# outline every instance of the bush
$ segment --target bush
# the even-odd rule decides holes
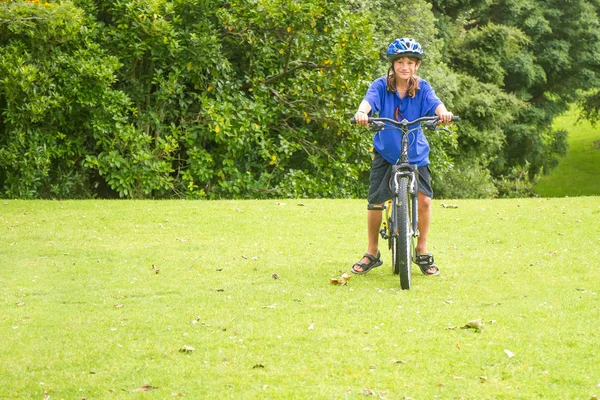
[[[156,190],[170,187],[169,166],[157,160],[143,133],[132,126],[129,120],[134,111],[127,96],[123,92],[112,89],[115,79],[115,72],[120,66],[117,59],[109,55],[96,43],[94,28],[87,25],[82,10],[69,3],[43,3],[37,2],[10,2],[0,7],[0,78],[0,104],[2,108],[0,146],[0,193],[3,197],[20,198],[76,198],[93,197],[98,186],[104,181],[122,197],[142,197]]]
[[[442,176],[436,177],[434,174],[432,183],[435,196],[441,198],[461,199],[472,198],[494,198],[498,193],[491,176],[489,170],[476,163],[473,164],[457,164],[449,171]]]
[[[533,187],[538,178],[537,176],[532,179],[530,177],[530,164],[527,163],[523,166],[513,167],[508,175],[507,175],[495,180],[495,183],[498,189],[498,193],[500,197],[508,198],[537,197],[537,194],[534,192]]]

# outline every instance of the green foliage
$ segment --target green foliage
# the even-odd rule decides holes
[[[449,48],[449,55],[453,61],[453,66],[455,70],[467,72],[473,76],[477,76],[480,81],[502,87],[507,72],[503,65],[509,60],[511,60],[521,52],[521,48],[528,43],[528,38],[519,29],[491,23],[465,32],[463,40]]]
[[[579,104],[582,109],[582,115],[594,124],[596,124],[600,118],[600,90],[595,89],[589,92],[582,98]]]
[[[86,25],[82,11],[69,2],[60,4],[13,2],[0,6],[0,93],[2,135],[0,139],[0,182],[3,196],[20,198],[77,197],[94,197],[93,186],[99,184],[99,175],[121,196],[144,196],[157,187],[164,188],[169,187],[168,167],[152,161],[152,151],[147,145],[141,132],[134,130],[128,121],[130,112],[130,102],[125,94],[111,88],[115,80],[114,72],[120,67],[116,58],[109,56],[94,40],[93,29]]]
[[[511,169],[508,174],[505,175],[496,180],[496,185],[498,189],[499,197],[513,198],[532,197],[536,196],[533,187],[539,176],[537,176],[533,179],[531,179],[530,166],[527,162],[524,166],[516,166]]]
[[[488,169],[470,161],[468,163],[459,161],[453,164],[450,170],[440,177],[440,181],[433,180],[435,197],[437,198],[456,199],[493,198],[497,196],[498,192]]]
[[[365,197],[372,135],[348,124],[348,119],[360,101],[369,83],[388,69],[383,54],[388,43],[398,36],[413,36],[425,46],[427,56],[419,73],[431,82],[443,102],[463,119],[451,133],[429,133],[436,191],[451,193],[462,178],[448,176],[462,171],[485,180],[489,174],[499,182],[517,178],[513,171],[527,166],[529,180],[553,167],[566,148],[566,133],[550,128],[553,118],[581,96],[581,90],[600,86],[598,2],[574,0],[564,7],[561,1],[516,0],[480,3],[468,0],[406,1],[377,0],[372,2],[312,0],[249,0],[240,2],[208,0],[79,0],[55,2],[17,0],[0,2],[0,196],[27,198],[126,197],[249,198],[286,197]],[[588,117],[597,116],[597,93],[587,91]],[[482,188],[481,196],[492,192]]]
[[[436,0],[433,7],[439,18],[438,26],[446,44],[444,51],[450,56],[452,68],[479,81],[492,85],[505,96],[513,96],[526,104],[526,108],[512,100],[513,107],[504,107],[503,111],[510,114],[514,119],[493,129],[505,137],[505,144],[498,148],[489,167],[492,174],[500,183],[512,178],[518,186],[523,170],[528,171],[529,186],[541,171],[548,171],[557,164],[557,156],[564,155],[566,148],[566,134],[561,131],[552,131],[552,120],[567,109],[568,105],[579,98],[579,90],[600,86],[599,52],[600,34],[599,5],[594,1],[578,0],[565,3],[561,1],[509,0],[494,2],[475,2],[468,0]],[[480,104],[494,104],[494,100],[481,91]],[[594,117],[593,96],[588,99],[589,108],[588,117]],[[460,154],[469,148],[460,143]],[[499,188],[501,193],[516,192],[503,189],[504,185]]]
[[[596,127],[588,121],[582,121],[581,116],[582,110],[573,106],[569,111],[556,119],[553,125],[555,129],[569,130],[568,141],[569,146],[566,156],[561,159],[557,168],[542,175],[535,185],[534,189],[537,194],[544,197],[589,196],[600,195],[600,180],[596,178],[600,175],[600,133],[596,124]]]
[[[156,145],[169,143],[167,154],[175,172],[175,191],[188,197],[286,197],[355,196],[364,189],[364,179],[359,179],[368,169],[367,152],[371,140],[347,124],[348,111],[355,108],[370,77],[365,74],[376,54],[374,50],[364,51],[371,41],[371,26],[364,15],[348,12],[341,2],[315,1],[299,3],[290,1],[254,1],[238,3],[222,3],[207,1],[103,1],[94,10],[104,29],[103,46],[119,58],[123,66],[118,72],[118,88],[129,95],[138,111],[137,127],[154,139]]]
[[[35,162],[21,158],[37,175],[28,180],[12,176],[23,167],[13,160],[6,160],[0,176],[5,185],[20,181],[22,190],[5,189],[4,196],[23,197],[23,189],[32,197],[82,197],[114,194],[125,197],[170,196],[172,188],[178,195],[192,198],[287,197],[365,197],[369,163],[368,152],[372,137],[347,123],[369,84],[384,66],[378,63],[380,53],[391,38],[412,33],[424,43],[433,43],[433,19],[427,3],[416,0],[395,8],[393,13],[382,13],[389,5],[382,0],[366,7],[340,1],[315,0],[304,2],[256,0],[236,3],[204,0],[98,1],[77,0],[78,9],[68,2],[60,6],[71,11],[66,20],[73,31],[71,37],[62,33],[55,35],[66,43],[63,58],[82,48],[84,54],[73,65],[90,65],[88,74],[104,74],[99,82],[70,69],[61,72],[74,78],[53,87],[67,100],[85,95],[85,110],[56,105],[55,110],[71,111],[49,129],[81,140],[67,146],[78,154],[62,154]],[[53,58],[36,59],[41,50],[52,56],[59,50],[42,40],[24,45],[32,53],[29,61],[54,80]],[[69,176],[78,184],[59,183],[63,189],[43,192],[40,187]],[[23,7],[38,14],[40,6],[16,2],[5,10]],[[13,99],[0,95],[0,105],[14,113]],[[53,166],[51,160],[71,163],[68,176],[63,168]],[[383,15],[380,31],[375,29],[373,15]],[[3,120],[1,125],[6,132],[17,128]],[[442,149],[437,158],[450,165]],[[45,145],[64,152],[61,143],[49,145]],[[36,33],[35,38],[44,38],[45,31]],[[14,155],[25,152],[14,148]],[[90,90],[77,91],[82,85]],[[36,136],[25,135],[30,142]]]

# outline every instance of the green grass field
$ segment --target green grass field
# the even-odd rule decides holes
[[[430,244],[443,275],[434,279],[414,272],[412,290],[400,291],[399,278],[391,273],[389,251],[382,249],[383,266],[364,276],[355,276],[344,286],[332,286],[329,279],[347,271],[366,249],[366,202],[353,200],[222,201],[0,201],[0,399],[10,399],[123,399],[212,398],[235,399],[359,399],[368,396],[389,399],[587,399],[600,395],[599,302],[600,197],[451,201],[458,208],[442,207],[443,201],[435,202]],[[482,318],[483,330],[462,329],[469,321]],[[181,352],[185,345],[195,350]]]
[[[580,196],[600,196],[600,124],[594,127],[588,122],[577,123],[578,110],[574,108],[565,114],[557,118],[554,123],[555,128],[569,130],[569,149],[567,155],[561,159],[557,168],[551,171],[549,175],[542,176],[534,188],[535,193],[545,197]]]

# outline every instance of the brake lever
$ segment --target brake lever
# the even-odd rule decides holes
[[[372,121],[370,124],[370,129],[375,132],[378,132],[385,129],[385,123],[380,121]]]
[[[426,128],[424,129],[431,130],[436,130],[437,128],[437,121],[427,121],[429,122],[425,122],[421,125]]]

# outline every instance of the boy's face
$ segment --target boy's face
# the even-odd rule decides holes
[[[399,78],[404,79],[408,79],[414,75],[418,69],[420,65],[420,61],[414,58],[408,57],[401,57],[395,60],[393,64],[395,73]]]

